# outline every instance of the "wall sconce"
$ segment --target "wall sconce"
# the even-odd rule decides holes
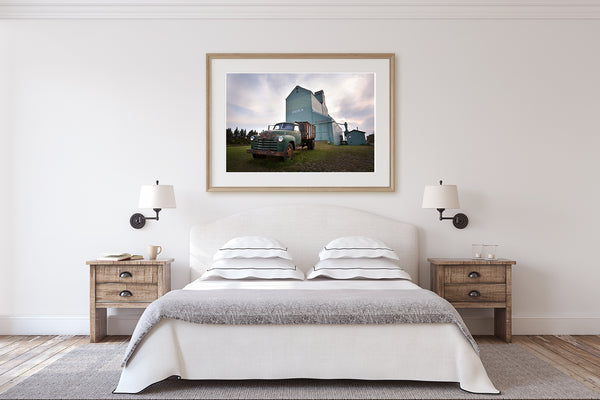
[[[172,185],[159,185],[159,181],[157,180],[155,185],[144,185],[141,187],[138,208],[153,208],[157,216],[153,217],[146,217],[140,213],[133,214],[130,219],[130,224],[133,228],[138,229],[144,227],[146,220],[159,220],[159,212],[164,208],[176,208],[174,192]]]
[[[439,220],[452,220],[454,226],[458,229],[464,229],[468,224],[468,218],[465,214],[459,213],[452,217],[444,217],[443,213],[445,209],[456,209],[460,208],[457,189],[457,185],[443,185],[441,179],[438,185],[426,186],[424,192],[422,206],[422,208],[434,208],[438,210],[440,216]]]

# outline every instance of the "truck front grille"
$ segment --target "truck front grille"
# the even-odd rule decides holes
[[[255,144],[255,149],[262,150],[277,150],[277,141],[274,139],[264,139],[258,138]]]

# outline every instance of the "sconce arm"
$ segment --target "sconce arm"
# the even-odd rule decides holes
[[[440,215],[439,220],[451,220],[455,217],[445,217],[444,218],[443,213],[445,210],[444,208],[439,208],[437,209]]]
[[[453,221],[453,225],[458,229],[463,229],[467,226],[469,221],[467,216],[463,213],[459,213],[452,217],[444,217],[442,213],[446,210],[443,208],[439,208],[437,209],[440,215],[439,220],[451,220]]]
[[[156,215],[155,217],[145,217],[146,220],[159,220],[159,212],[162,210],[159,208],[154,208],[153,210],[155,211]]]

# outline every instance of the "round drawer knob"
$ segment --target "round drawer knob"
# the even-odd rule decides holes
[[[122,297],[131,297],[132,295],[132,293],[128,290],[125,290],[121,291],[119,295]]]
[[[125,271],[119,274],[120,278],[131,278],[132,276],[131,272]]]
[[[480,292],[477,291],[477,290],[473,290],[468,293],[469,297],[480,297]]]
[[[478,272],[474,271],[473,271],[468,274],[469,279],[470,278],[479,278],[481,276]]]

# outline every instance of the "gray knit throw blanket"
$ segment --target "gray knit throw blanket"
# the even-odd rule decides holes
[[[143,313],[135,329],[127,350],[122,366],[126,365],[143,339],[157,323],[164,319],[174,319],[198,324],[251,325],[338,324],[338,325],[359,324],[455,323],[478,354],[478,347],[459,314],[448,302],[432,292],[424,289],[392,290],[362,290],[353,289],[331,290],[267,290],[245,289],[224,289],[222,290],[174,290],[150,304]]]

